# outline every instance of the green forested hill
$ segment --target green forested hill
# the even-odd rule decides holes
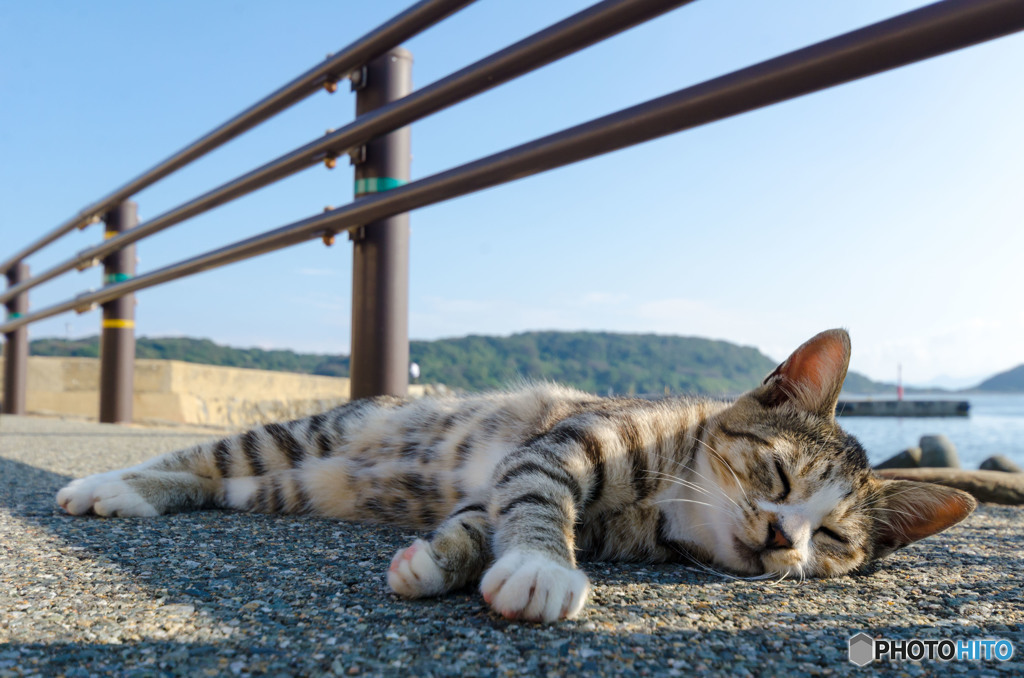
[[[504,337],[473,336],[429,342],[412,342],[412,359],[420,364],[424,379],[466,389],[499,387],[519,378],[552,380],[597,393],[663,393],[667,386],[671,392],[719,394],[738,393],[755,385],[776,365],[755,349],[712,340],[687,337],[580,332],[531,332]]]
[[[481,336],[411,342],[411,358],[421,366],[421,382],[442,383],[455,389],[476,390],[505,386],[519,379],[550,380],[601,394],[662,394],[667,387],[671,393],[736,394],[755,386],[776,364],[754,348],[738,346],[727,342],[691,337],[591,332],[528,332],[505,337]],[[177,338],[138,338],[136,354],[138,358],[172,359],[198,363],[338,376],[348,376],[348,356],[301,354],[286,350],[239,349],[219,345],[207,339]],[[77,340],[41,339],[31,342],[32,355],[98,357],[98,337]],[[849,390],[864,393],[892,388],[852,373],[847,380]]]

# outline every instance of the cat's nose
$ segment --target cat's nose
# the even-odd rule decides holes
[[[793,548],[793,543],[790,537],[786,534],[778,523],[768,523],[768,532],[765,547],[769,549],[776,549]]]

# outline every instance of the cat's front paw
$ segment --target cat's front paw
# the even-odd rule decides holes
[[[507,553],[497,560],[484,576],[481,583],[481,593],[494,610],[506,618],[548,622],[576,617],[584,606],[590,589],[589,581],[582,571],[566,567],[540,554],[517,550]]]
[[[430,544],[421,539],[416,539],[412,545],[397,552],[392,561],[387,574],[387,581],[392,591],[404,597],[413,598],[437,595],[445,592],[444,577],[431,552]]]
[[[81,515],[91,511],[100,516],[154,516],[159,514],[158,510],[139,495],[122,477],[123,471],[116,471],[89,476],[73,481],[59,491],[56,498],[57,503],[68,513],[74,515]]]

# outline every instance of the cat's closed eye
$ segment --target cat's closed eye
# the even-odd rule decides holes
[[[776,458],[775,461],[775,466],[782,485],[782,491],[779,496],[775,499],[775,503],[781,503],[787,498],[791,490],[791,486],[789,478],[780,460]]]
[[[823,525],[817,528],[814,534],[821,534],[841,544],[849,544],[848,539],[831,529]]]

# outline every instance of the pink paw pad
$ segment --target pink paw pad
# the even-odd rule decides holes
[[[390,588],[397,594],[411,598],[435,595],[445,592],[446,588],[444,576],[434,559],[429,545],[418,538],[412,545],[395,553],[388,570],[387,578]]]
[[[410,562],[418,549],[418,544],[414,542],[414,544],[396,553],[391,562],[388,570],[393,572],[397,570],[403,560]]]

